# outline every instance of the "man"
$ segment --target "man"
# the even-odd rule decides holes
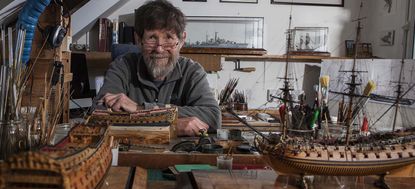
[[[176,130],[179,136],[194,136],[198,134],[200,130],[213,130],[219,127],[221,122],[220,110],[207,81],[205,72],[200,65],[192,60],[179,55],[180,50],[184,44],[186,36],[185,27],[185,17],[183,13],[166,0],[156,0],[154,1],[149,1],[135,11],[135,31],[136,43],[141,48],[141,53],[137,54],[127,54],[117,59],[112,63],[106,75],[104,83],[97,97],[98,102],[115,111],[125,111],[132,112],[146,108],[163,107],[167,104],[173,104],[178,106],[179,117]]]

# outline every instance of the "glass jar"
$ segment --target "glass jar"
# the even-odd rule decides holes
[[[53,138],[51,142],[51,145],[55,145],[67,136],[72,126],[68,123],[57,124],[56,126]]]

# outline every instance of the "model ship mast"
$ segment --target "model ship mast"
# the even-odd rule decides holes
[[[406,22],[403,28],[404,31],[403,36],[403,51],[402,53],[401,66],[398,81],[396,93],[397,93],[396,96],[397,94],[395,105],[395,110],[394,114],[392,132],[396,131],[395,130],[396,124],[400,101],[402,97],[402,78],[404,67],[405,60],[406,56],[407,46],[407,41],[409,29],[409,21],[408,23],[409,17],[409,8],[410,3],[408,0],[408,9],[406,13]]]
[[[291,26],[292,20],[292,7],[291,7],[289,19],[289,24],[287,37],[286,56],[286,62],[285,67],[284,78],[281,78],[284,80],[284,84],[283,88],[279,88],[281,89],[283,93],[284,109],[284,115],[281,117],[284,117],[282,124],[282,139],[286,139],[287,135],[287,129],[289,125],[289,115],[288,102],[290,99],[290,91],[292,90],[289,85],[288,70],[289,63],[290,57],[290,51],[292,36]]]
[[[360,18],[360,14],[363,6],[363,2],[361,2],[360,6],[359,15],[356,21],[358,22],[357,31],[356,29],[355,47],[354,51],[353,64],[351,72],[351,79],[350,83],[346,83],[349,87],[349,93],[348,91],[349,100],[347,112],[346,121],[345,121],[347,129],[346,134],[346,145],[349,146],[350,137],[350,133],[351,127],[353,123],[353,102],[355,94],[356,88],[361,83],[357,83],[356,80],[357,77],[356,64],[358,56],[358,46],[360,42],[361,28],[362,30],[361,24],[361,20],[365,18]]]

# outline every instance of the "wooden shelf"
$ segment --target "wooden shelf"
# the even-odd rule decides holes
[[[286,56],[284,55],[264,55],[260,56],[244,55],[222,55],[222,56],[225,60],[226,61],[231,61],[235,62],[242,61],[261,61],[280,62],[285,62],[286,60]],[[289,62],[298,62],[317,63],[321,63],[323,58],[324,59],[345,59],[342,57],[331,57],[311,56],[290,56],[290,58]]]
[[[181,49],[181,54],[209,54],[224,55],[222,54],[231,55],[254,55],[259,56],[264,55],[268,52],[264,49],[260,48],[213,48],[195,47],[185,47]]]

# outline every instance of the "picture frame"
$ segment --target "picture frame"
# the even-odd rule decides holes
[[[258,0],[220,0],[221,4],[222,2],[225,3],[247,3],[258,4]]]
[[[373,58],[372,45],[371,43],[359,43],[357,51],[357,58]],[[356,47],[354,40],[345,40],[345,47],[346,57],[350,57],[353,58],[355,53],[355,45]]]
[[[383,30],[385,31],[380,31],[378,38],[378,42],[380,46],[393,46],[394,44],[395,34],[395,30]]]
[[[271,4],[277,4],[296,5],[302,5],[319,6],[325,6],[340,7],[344,7],[344,0],[271,0]]]
[[[290,48],[292,52],[327,52],[328,27],[295,27],[295,28],[291,30],[292,34],[292,39]]]
[[[207,0],[182,0],[185,2],[207,2]]]

